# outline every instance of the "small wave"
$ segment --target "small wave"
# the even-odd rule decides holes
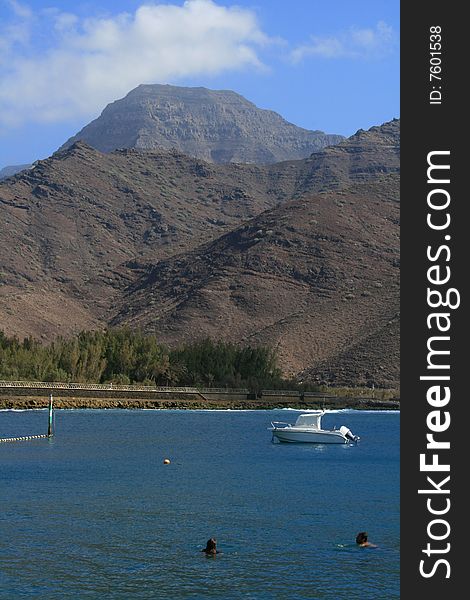
[[[342,410],[334,411],[335,412],[347,412],[351,413],[372,414],[378,414],[376,413],[385,414],[400,414],[401,411],[397,409],[340,409]]]
[[[264,408],[263,410],[259,409],[188,409],[194,412],[244,412],[242,413],[251,412],[264,412]]]
[[[365,411],[361,411],[349,409],[324,409],[320,408],[310,409],[286,408],[283,408],[279,410],[287,411],[291,411],[305,413],[314,413],[319,411],[317,410],[322,410],[326,413],[331,414],[346,412],[367,412]],[[375,411],[369,411],[372,412],[377,412]]]
[[[27,412],[40,411],[47,410],[47,408],[36,408],[22,409],[8,408],[6,409],[0,409],[0,412]]]

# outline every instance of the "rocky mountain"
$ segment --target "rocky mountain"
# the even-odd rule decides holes
[[[172,345],[204,335],[248,343],[275,345],[286,373],[293,376],[304,370],[322,380],[345,384],[351,380],[389,385],[398,381],[398,339],[395,328],[389,329],[399,313],[399,183],[397,175],[386,175],[373,182],[359,183],[335,192],[326,192],[283,203],[212,242],[160,262],[133,285],[123,297],[113,324],[125,324],[158,333],[163,340]],[[356,360],[354,372],[345,371],[345,356],[349,352]],[[370,338],[376,338],[378,343],[372,348]],[[359,358],[357,350],[361,345],[363,352]],[[327,375],[324,364],[331,368]]]
[[[176,149],[185,154],[215,163],[272,163],[286,160],[303,158],[326,147],[340,142],[344,136],[326,134],[320,131],[305,130],[288,122],[275,112],[260,109],[240,95],[232,91],[215,91],[200,87],[195,88],[157,85],[139,85],[123,98],[108,105],[100,116],[67,141],[60,149],[65,149],[80,139],[103,153],[123,148],[135,148],[141,150]]]
[[[40,335],[49,339],[58,333],[105,325],[116,297],[134,278],[142,267],[211,239],[282,200],[283,191],[268,190],[268,175],[257,167],[210,165],[175,152],[142,153],[132,150],[103,154],[80,142],[65,151],[37,164],[35,168],[0,183],[0,242],[3,248],[0,281],[0,327],[11,333]]]
[[[173,344],[185,339],[212,334],[236,341],[251,341],[278,345],[285,373],[335,380],[388,382],[397,379],[398,336],[388,335],[398,318],[398,223],[399,121],[394,121],[357,134],[308,158],[269,165],[213,164],[172,151],[142,152],[132,148],[105,154],[81,142],[0,183],[0,242],[3,248],[0,271],[0,326],[6,333],[52,339],[57,335],[113,324],[131,324],[160,332],[161,339]]]

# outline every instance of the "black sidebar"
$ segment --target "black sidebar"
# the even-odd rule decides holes
[[[468,551],[463,547],[469,530],[466,513],[470,505],[464,491],[470,453],[470,422],[467,418],[470,395],[466,387],[466,374],[470,374],[468,343],[468,293],[470,233],[467,223],[469,194],[466,188],[470,170],[466,164],[470,103],[467,99],[470,26],[464,16],[462,3],[431,0],[421,4],[414,2],[401,2],[401,460],[401,597],[405,599],[447,599],[459,589],[465,596]]]

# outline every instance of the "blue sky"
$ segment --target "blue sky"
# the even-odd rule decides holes
[[[123,96],[140,83],[165,83],[235,90],[260,107],[274,110],[290,121],[302,127],[349,135],[399,116],[399,0],[237,0],[189,0],[185,1],[101,0],[82,2],[27,0],[0,0],[0,166],[26,163],[49,156],[67,139],[100,113],[107,103]]]

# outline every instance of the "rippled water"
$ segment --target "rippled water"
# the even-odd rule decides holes
[[[392,600],[399,597],[399,413],[348,411],[326,414],[323,426],[346,425],[362,438],[358,446],[345,446],[271,443],[270,420],[295,420],[296,411],[183,411],[61,410],[56,412],[56,436],[52,439],[0,445],[0,598],[10,600],[19,598],[78,599],[180,598],[367,599]],[[0,437],[43,433],[47,428],[47,411],[0,412]],[[362,549],[355,547],[355,534],[366,529],[378,549]],[[200,550],[211,535],[217,538],[220,555],[208,559]],[[172,464],[162,464],[167,456]]]

